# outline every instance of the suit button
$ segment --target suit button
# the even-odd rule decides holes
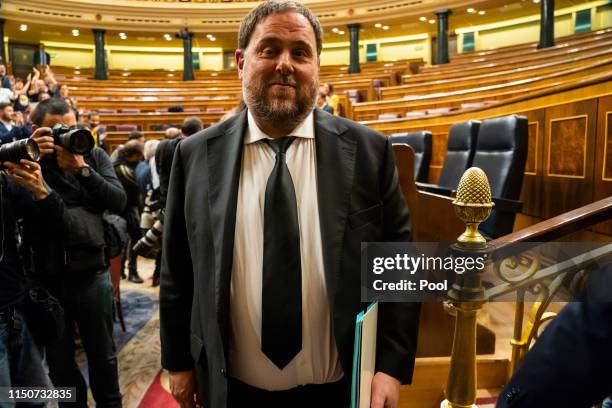
[[[518,387],[512,387],[506,394],[506,398],[508,402],[510,402],[516,398],[520,392],[520,388]]]
[[[220,373],[224,376],[226,376],[226,369],[222,368],[220,371]]]

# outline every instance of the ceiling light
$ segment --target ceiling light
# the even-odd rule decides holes
[[[338,34],[343,35],[346,33],[343,31],[338,31]]]
[[[435,22],[435,20],[434,19],[430,19],[428,22],[430,23],[428,24],[434,24]]]
[[[467,12],[470,13],[474,13],[475,11],[475,9],[470,7],[470,8],[467,9]]]
[[[80,33],[78,29],[73,29],[72,31],[72,35],[76,37],[77,35],[78,37]]]
[[[165,35],[164,33],[164,37],[167,41],[171,41],[172,40],[172,36],[171,35],[166,33]]]
[[[418,19],[423,22],[427,21],[427,18],[424,16],[422,16]]]
[[[212,41],[216,41],[216,37],[212,36],[208,38],[210,39],[208,40]]]
[[[26,24],[21,24],[19,28],[20,28],[20,31],[27,31],[28,27]]]
[[[540,0],[533,0],[533,3],[537,4],[540,3]]]
[[[127,37],[127,36],[124,32],[120,32],[119,35],[120,38],[122,39],[126,39]]]
[[[335,27],[331,29],[331,31],[336,33],[340,30],[339,29]]]
[[[79,70],[75,70],[74,73],[74,74],[79,75],[80,73],[80,71]]]
[[[480,15],[485,15],[486,12],[483,10],[481,10],[477,13]]]
[[[377,23],[373,26],[375,26],[375,28],[381,28],[382,26],[382,24],[381,23]]]
[[[389,26],[386,25],[381,28],[384,30],[389,30]]]

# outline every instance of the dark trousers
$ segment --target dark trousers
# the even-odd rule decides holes
[[[155,266],[153,276],[153,278],[160,278],[161,268],[161,260],[162,256],[161,255],[162,253],[160,248],[157,253],[155,261]]]
[[[133,272],[137,272],[137,259],[138,255],[132,251],[132,247],[142,238],[143,234],[140,225],[138,207],[127,207],[122,215],[126,221],[129,238],[126,249],[122,258],[122,271],[127,258],[128,266],[128,271]]]
[[[347,383],[344,378],[337,382],[324,384],[314,384],[306,385],[283,391],[269,391],[256,388],[230,377],[228,380],[228,403],[227,408],[262,407],[271,408],[348,408],[350,404],[350,396]]]
[[[116,350],[113,338],[112,303],[112,287],[108,270],[104,270],[97,273],[90,281],[72,287],[68,281],[56,292],[65,311],[66,329],[63,337],[46,348],[46,357],[49,368],[49,375],[55,387],[76,387],[77,403],[60,404],[60,406],[87,407],[87,385],[75,360],[74,322],[76,323],[87,357],[89,382],[97,407],[121,407],[121,396],[119,388]]]

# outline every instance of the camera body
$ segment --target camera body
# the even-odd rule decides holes
[[[84,155],[90,153],[95,144],[94,138],[89,130],[75,126],[69,126],[59,123],[52,127],[52,136],[54,140],[54,144],[64,148],[75,154]]]

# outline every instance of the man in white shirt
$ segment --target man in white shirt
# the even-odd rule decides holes
[[[193,407],[196,393],[205,407],[348,407],[356,314],[365,307],[360,298],[360,242],[383,241],[406,241],[410,240],[409,215],[399,185],[389,139],[361,125],[314,110],[317,93],[322,34],[318,20],[306,7],[294,1],[264,1],[242,21],[236,58],[247,108],[232,118],[184,140],[175,151],[166,210],[160,302],[163,367],[169,370],[172,393],[182,407]],[[372,408],[397,407],[400,383],[410,383],[414,364],[419,304],[388,303],[379,305],[376,373],[372,383]]]

